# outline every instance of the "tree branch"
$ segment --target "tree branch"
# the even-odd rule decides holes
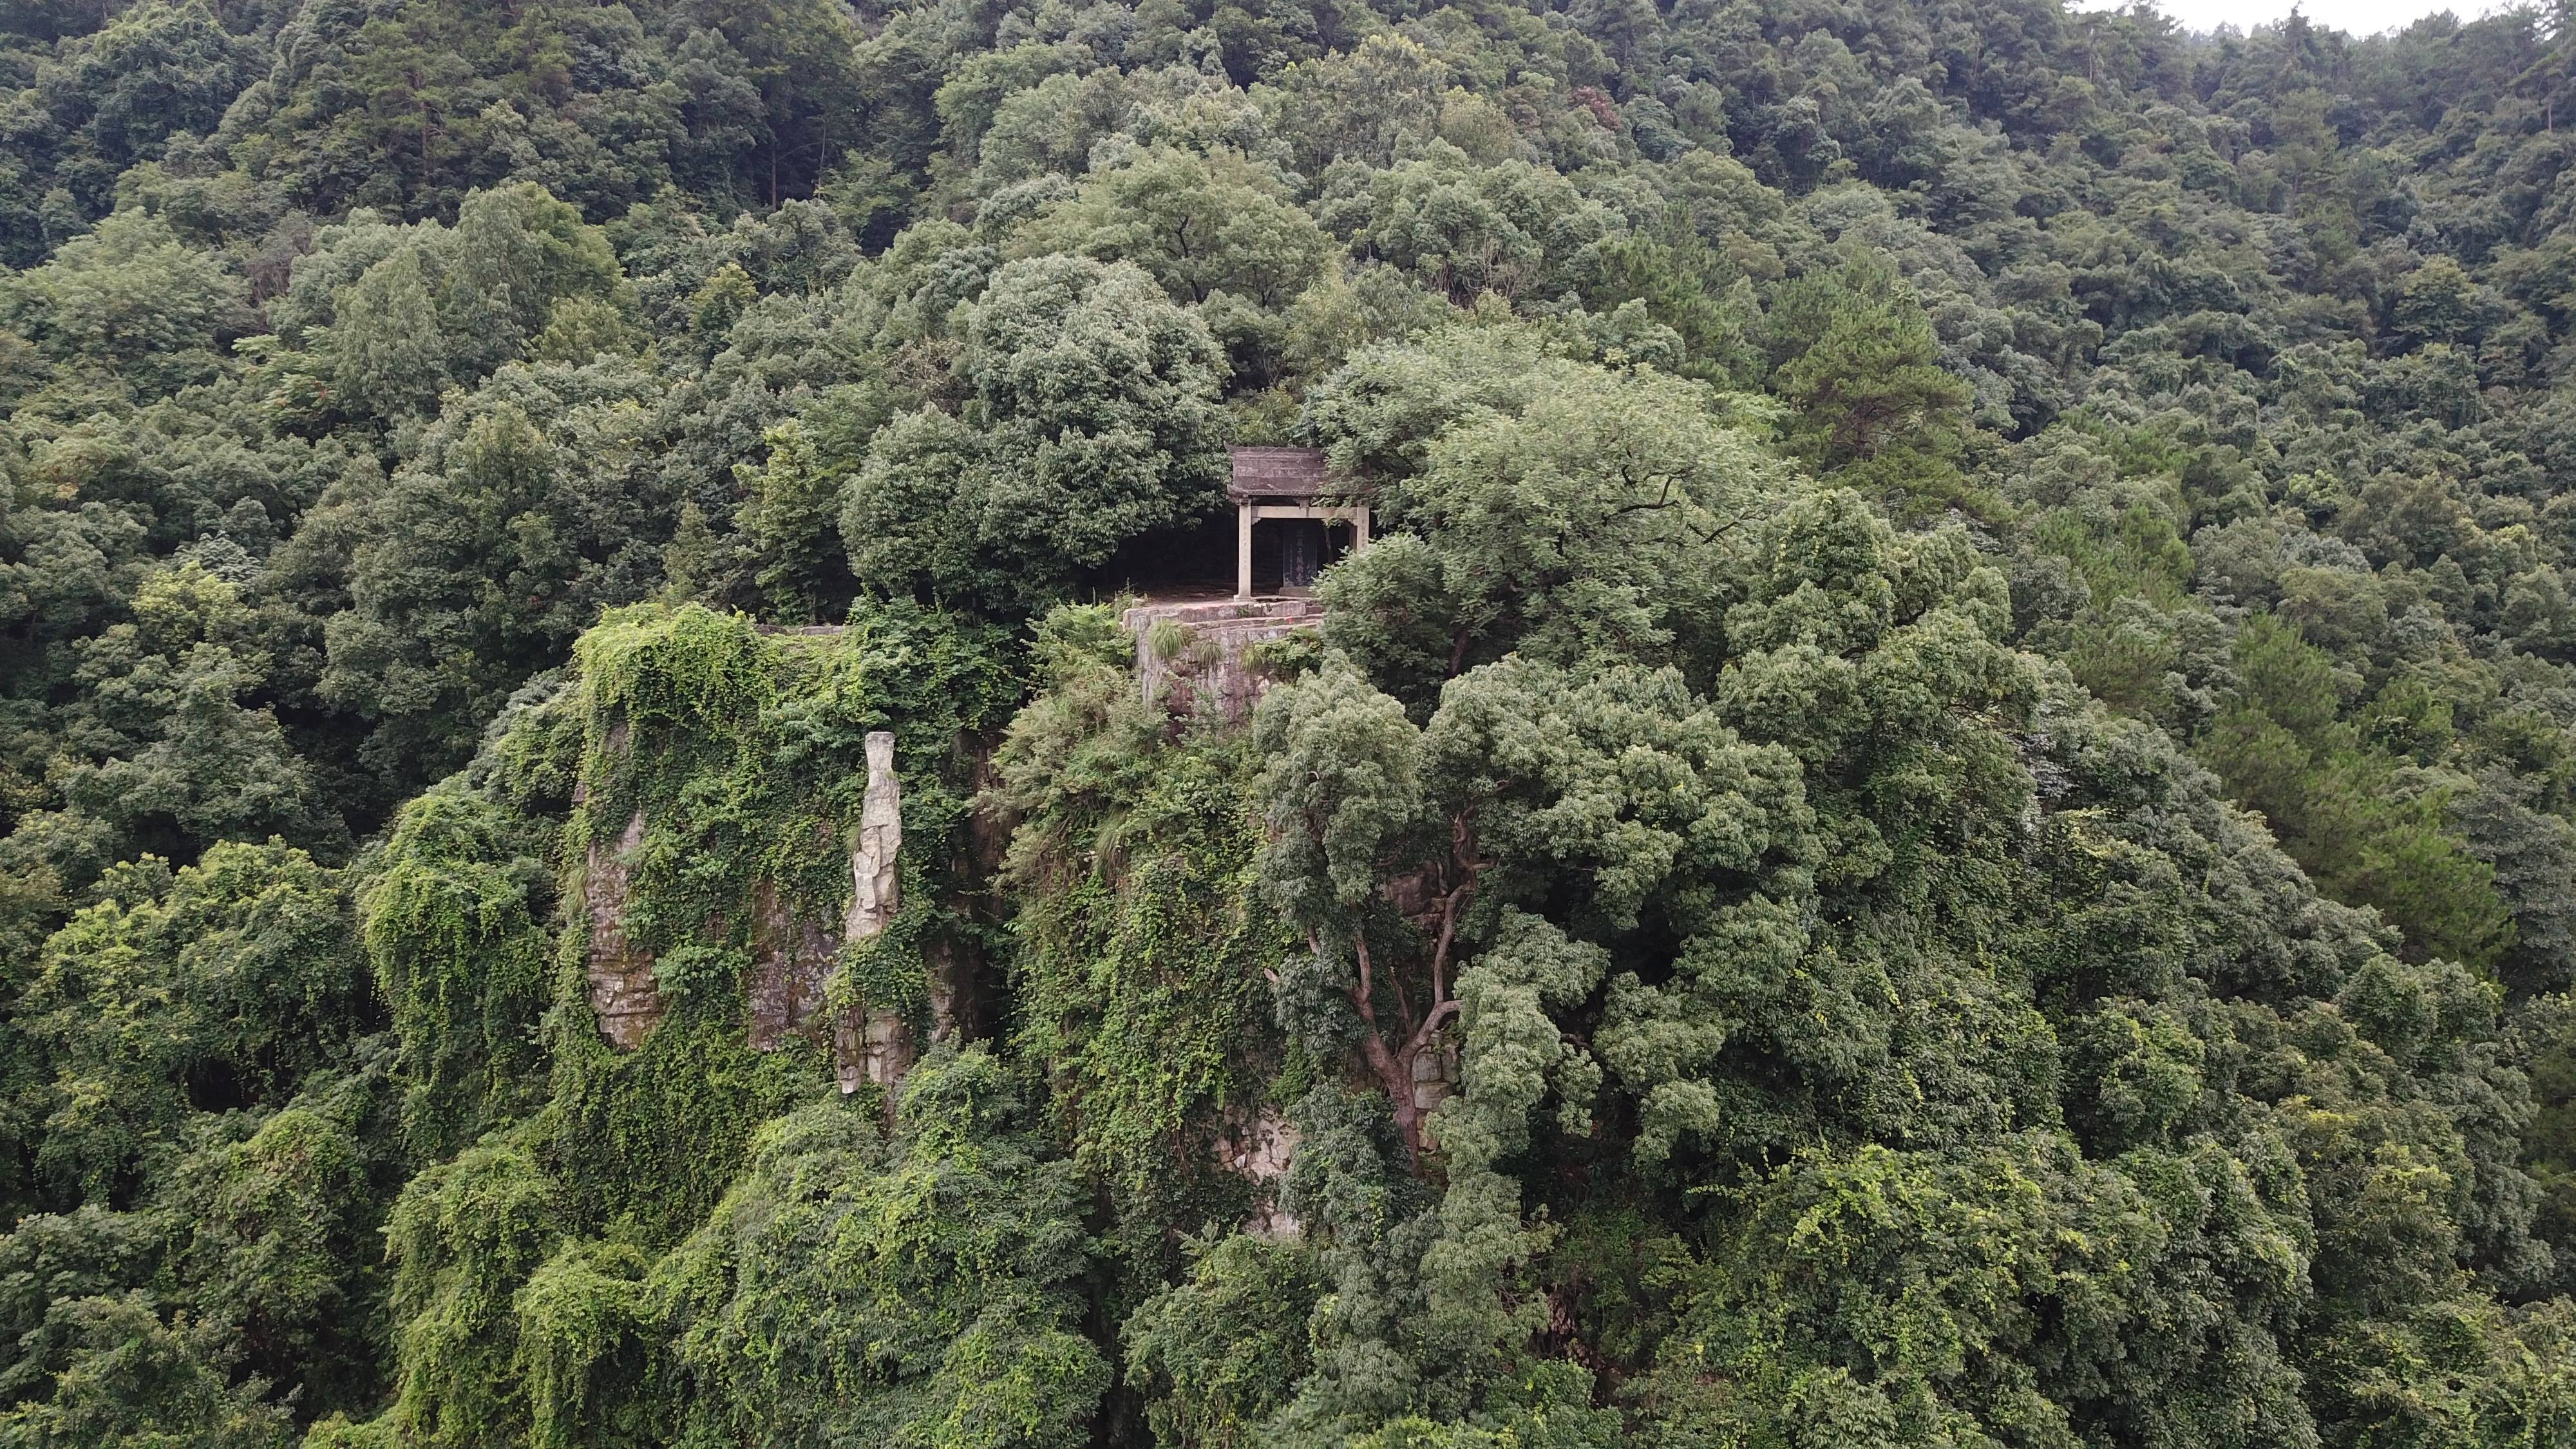
[[[1376,1036],[1377,1019],[1373,1003],[1373,962],[1363,935],[1355,934],[1354,940],[1359,971],[1358,982],[1352,994],[1355,1006],[1363,1020],[1370,1028],[1370,1036]]]
[[[1607,523],[1637,512],[1658,511],[1669,506],[1675,481],[1673,475],[1665,475],[1659,494],[1653,502],[1632,502],[1611,510],[1603,521]],[[1635,481],[1628,479],[1631,484]]]
[[[1441,903],[1441,923],[1431,964],[1435,1018],[1451,1000],[1448,988],[1448,967],[1455,940],[1459,914],[1474,888],[1485,864],[1476,854],[1471,823],[1464,812],[1452,818],[1451,861],[1458,874]]]
[[[1402,971],[1390,973],[1390,984],[1395,994],[1399,1015],[1398,1032],[1408,1032],[1416,1021]],[[1365,950],[1364,937],[1361,942],[1361,950]]]
[[[1427,1017],[1408,1041],[1399,1056],[1400,1061],[1408,1063],[1417,1058],[1428,1045],[1444,1021],[1460,1010],[1460,1003],[1453,999],[1441,1002]]]

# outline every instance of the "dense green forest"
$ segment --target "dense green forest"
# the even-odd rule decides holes
[[[2562,3],[2358,40],[2299,19],[2238,35],[2031,0],[0,0],[0,1446],[97,1449],[1163,1446],[1173,1449],[2576,1446],[2576,17]],[[1226,447],[1316,446],[1373,493],[1382,539],[1324,572],[1322,624],[1252,652],[1267,693],[1249,720],[1138,683],[1138,655],[1191,659],[1188,630],[1122,631],[1129,588],[1230,528]],[[883,899],[857,862],[893,790],[902,834]],[[915,1044],[909,1072],[854,1067],[881,1034]]]

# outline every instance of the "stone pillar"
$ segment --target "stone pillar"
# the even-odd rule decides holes
[[[844,924],[844,950],[846,954],[889,928],[898,908],[898,858],[901,846],[901,806],[899,781],[894,768],[894,734],[877,730],[864,739],[868,774],[857,838],[850,855],[854,891]],[[874,1082],[892,1092],[912,1062],[912,1044],[900,1014],[888,1006],[867,1006],[862,1020],[845,1019],[835,1028],[838,1083],[844,1093],[855,1092],[862,1082]]]
[[[851,855],[854,893],[845,921],[845,938],[855,941],[879,934],[891,923],[897,908],[898,879],[897,860],[901,844],[901,804],[899,779],[894,768],[895,736],[889,731],[869,732],[864,741],[867,775],[857,840]]]
[[[1238,503],[1238,585],[1237,598],[1248,600],[1253,596],[1253,551],[1254,507],[1250,502]]]

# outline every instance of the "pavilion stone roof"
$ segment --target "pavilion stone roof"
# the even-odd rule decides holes
[[[1354,491],[1346,484],[1337,485],[1328,473],[1325,450],[1314,448],[1279,447],[1236,447],[1231,450],[1232,471],[1228,494],[1238,502],[1257,498],[1302,499],[1336,496]]]

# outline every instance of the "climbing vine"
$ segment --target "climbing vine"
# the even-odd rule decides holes
[[[442,787],[414,799],[398,817],[377,871],[360,896],[362,934],[381,992],[392,1007],[406,1134],[415,1149],[431,1159],[449,1154],[491,1124],[527,1107],[541,1076],[531,1029],[547,998],[547,936],[536,915],[548,885],[543,866],[524,852],[527,833],[496,803],[468,789]]]
[[[1125,639],[1099,627],[1104,610],[1062,610],[1040,634],[1050,687],[1018,720],[1001,753],[989,807],[1017,817],[1002,881],[1020,908],[1012,928],[1023,1050],[1030,1060],[1050,1063],[1057,1115],[1080,1160],[1109,1182],[1122,1205],[1122,1233],[1132,1266],[1158,1275],[1176,1265],[1180,1234],[1243,1216],[1242,1180],[1218,1170],[1220,1133],[1245,1134],[1281,1055],[1271,1030],[1266,973],[1288,947],[1274,914],[1258,903],[1253,863],[1258,837],[1249,795],[1255,764],[1240,732],[1182,729],[1142,700],[1124,663]]]

